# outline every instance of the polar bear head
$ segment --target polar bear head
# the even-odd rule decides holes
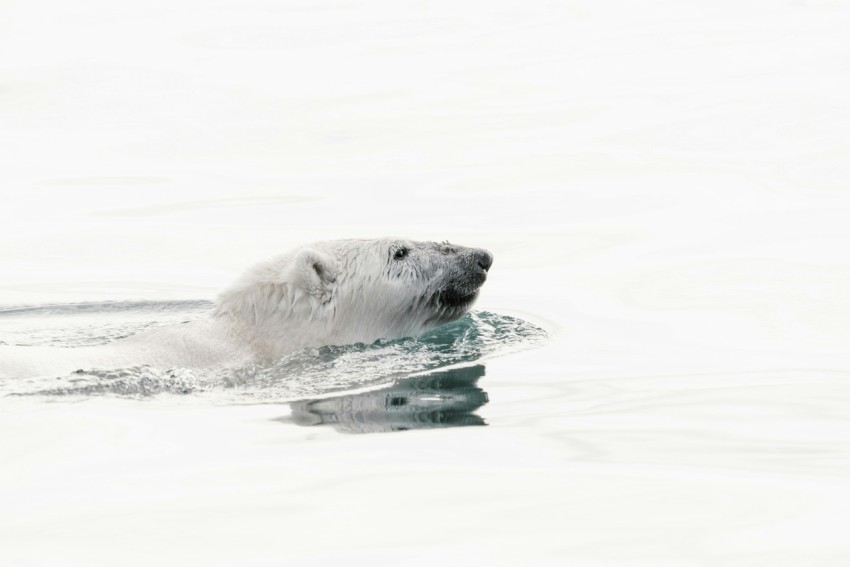
[[[417,335],[429,329],[461,317],[473,304],[492,264],[492,255],[485,250],[433,242],[418,242],[394,238],[318,242],[292,251],[255,266],[220,296],[215,310],[216,316],[230,320],[239,335],[252,343],[255,349],[271,357],[309,346],[363,342],[369,343],[381,338],[391,339]]]

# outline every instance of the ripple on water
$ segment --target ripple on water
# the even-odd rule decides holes
[[[468,366],[484,358],[530,347],[543,341],[547,335],[544,329],[518,318],[479,310],[417,338],[306,349],[286,355],[271,366],[224,367],[211,370],[176,368],[164,371],[145,366],[109,369],[85,369],[63,377],[7,383],[4,389],[18,395],[32,395],[52,397],[112,395],[143,398],[159,395],[192,395],[224,403],[265,403],[303,400],[311,402],[350,390],[398,387],[405,389],[404,380],[423,377],[446,367]],[[200,318],[210,306],[209,301],[177,302],[133,302],[25,307],[0,310],[0,341],[7,344],[73,347],[103,344],[150,328]],[[404,428],[396,420],[403,412],[390,417],[386,428]]]
[[[0,308],[0,344],[15,346],[46,346],[68,348],[102,345],[149,329],[198,319],[212,307],[212,302],[203,300],[185,301],[136,301],[60,304]]]

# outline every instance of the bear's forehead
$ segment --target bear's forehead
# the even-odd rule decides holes
[[[359,251],[384,251],[401,247],[413,248],[422,250],[439,252],[444,253],[452,253],[458,251],[458,247],[449,243],[448,241],[441,242],[431,241],[416,241],[400,238],[387,237],[378,239],[351,239],[328,241],[316,244],[317,247],[355,253]]]
[[[418,241],[394,237],[385,237],[372,239],[352,239],[332,240],[313,243],[307,247],[324,252],[335,258],[338,263],[350,267],[372,265],[376,268],[385,268],[391,263],[394,256],[398,250],[403,249],[413,253],[409,256],[421,270],[427,265],[436,268],[442,265],[451,258],[463,258],[470,249],[453,244],[447,241]]]

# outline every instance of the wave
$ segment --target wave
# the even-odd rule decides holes
[[[191,396],[219,403],[272,403],[302,401],[301,408],[333,408],[333,403],[315,404],[316,400],[326,399],[349,391],[408,388],[405,381],[416,379],[428,384],[444,383],[426,379],[437,371],[448,372],[477,363],[481,370],[475,377],[483,375],[482,359],[540,345],[548,335],[542,328],[518,318],[480,310],[419,337],[360,344],[305,349],[285,356],[269,366],[253,365],[202,370],[179,368],[162,371],[147,366],[107,369],[84,369],[65,376],[38,379],[5,384],[3,390],[13,395],[76,398],[107,395],[142,398],[164,395]],[[213,305],[206,301],[178,301],[174,302],[118,302],[19,307],[0,309],[0,340],[8,344],[57,346],[68,348],[106,343],[150,328],[199,318]],[[405,412],[396,412],[387,422],[387,427],[402,427],[393,421]],[[299,424],[315,421],[315,410],[303,410],[301,414],[314,416]],[[464,418],[469,423],[475,423],[475,418]],[[477,404],[482,398],[473,396]]]

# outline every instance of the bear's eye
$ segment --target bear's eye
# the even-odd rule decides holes
[[[407,248],[399,248],[394,254],[393,259],[396,260],[402,260],[408,255],[409,251]]]

